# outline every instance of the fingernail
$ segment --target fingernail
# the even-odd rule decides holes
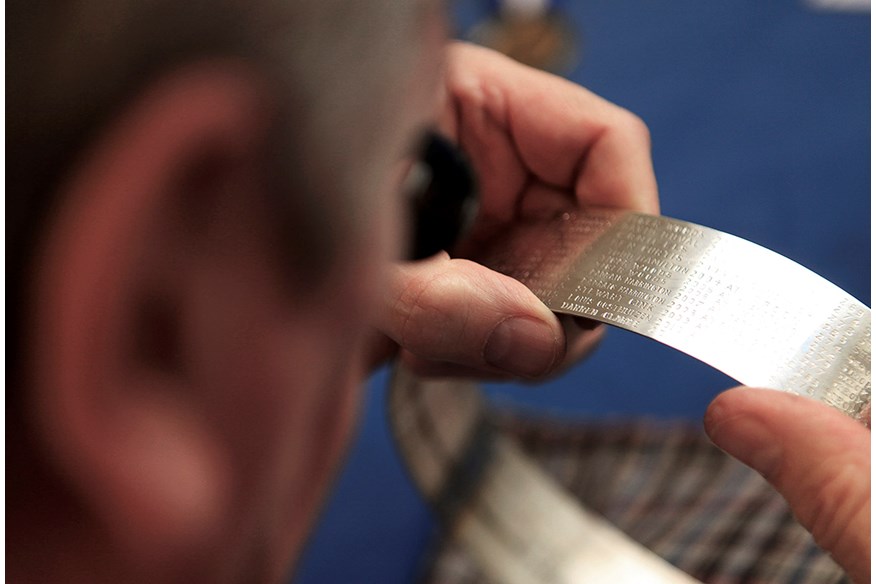
[[[554,364],[557,356],[559,341],[551,328],[546,323],[526,317],[513,317],[503,321],[491,332],[484,349],[484,359],[490,365],[516,375],[531,377],[537,377],[548,372]]]
[[[735,417],[722,421],[720,408],[710,408],[707,413],[705,422],[706,430],[713,442],[720,448],[732,456],[738,459],[763,475],[767,477],[774,475],[780,465],[783,453],[782,445],[768,426],[756,418],[748,417]]]

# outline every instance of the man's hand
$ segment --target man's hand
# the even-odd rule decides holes
[[[492,51],[460,43],[448,48],[445,103],[440,130],[458,143],[471,160],[480,180],[481,210],[471,238],[482,242],[511,222],[532,212],[578,205],[619,207],[654,213],[658,212],[657,191],[650,155],[650,141],[646,125],[634,115],[565,80],[519,64]],[[378,329],[401,348],[402,360],[422,374],[541,378],[590,352],[602,335],[602,328],[568,318],[560,321],[521,283],[472,262],[442,254],[427,261],[394,266],[390,279],[390,291],[380,318]]]
[[[810,399],[770,390],[738,388],[721,394],[710,406],[705,417],[705,429],[716,445],[761,473],[787,500],[801,524],[813,533],[816,542],[833,556],[855,582],[870,582],[870,430],[836,410]]]

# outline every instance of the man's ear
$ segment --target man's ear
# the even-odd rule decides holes
[[[162,78],[114,118],[75,166],[58,192],[60,207],[49,222],[35,264],[31,386],[27,405],[37,439],[73,494],[131,557],[162,562],[164,550],[195,550],[220,530],[232,485],[231,456],[213,419],[204,413],[203,402],[209,395],[189,366],[191,318],[186,314],[186,275],[195,268],[203,237],[208,237],[211,206],[220,206],[230,188],[264,183],[257,176],[256,152],[263,152],[271,116],[266,87],[238,63],[222,62],[197,65]]]

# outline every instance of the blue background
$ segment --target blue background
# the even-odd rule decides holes
[[[738,0],[731,2],[619,0],[568,0],[560,6],[581,38],[581,61],[568,77],[641,116],[651,128],[654,160],[664,214],[730,232],[789,256],[870,305],[870,19],[868,13],[817,12],[801,1]],[[434,522],[404,475],[389,437],[384,407],[386,371],[374,375],[365,393],[360,433],[319,526],[293,580],[301,584],[361,582],[400,583],[413,581],[422,567],[422,556],[435,531]],[[711,398],[734,382],[703,364],[652,341],[613,328],[597,354],[564,377],[538,388],[505,386],[491,389],[495,399],[564,416],[636,414],[699,419]],[[459,2],[453,9],[463,31],[489,10],[489,2]]]

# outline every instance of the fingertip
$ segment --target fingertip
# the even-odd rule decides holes
[[[784,424],[803,420],[820,425],[837,421],[844,424],[857,424],[851,418],[813,398],[786,391],[766,388],[739,386],[725,391],[718,395],[707,408],[704,423],[708,426],[726,422],[729,418],[742,417],[757,417],[765,420],[780,421]]]
[[[725,422],[729,415],[737,409],[738,397],[747,388],[739,387],[735,387],[724,391],[714,398],[707,408],[703,420],[704,427],[707,434],[711,437],[713,430]]]
[[[791,466],[800,458],[817,453],[822,457],[848,453],[847,445],[855,441],[863,434],[870,435],[864,426],[838,411],[814,399],[786,392],[770,389],[739,387],[724,392],[715,398],[708,408],[704,417],[704,428],[709,437],[718,447],[752,467],[769,478],[773,475],[786,447]]]
[[[790,393],[773,389],[742,386],[737,386],[724,391],[715,397],[707,409],[704,419],[704,424],[708,432],[709,428],[723,423],[732,418],[744,416],[753,416],[764,417],[772,415],[771,410],[781,410],[792,407],[791,403],[800,400],[813,401]]]
[[[751,388],[735,388],[724,392],[714,399],[708,408],[704,420],[704,429],[715,445],[765,476],[773,476],[781,463],[783,452],[783,441],[777,439],[773,428],[763,416],[759,415],[756,404],[759,397]]]
[[[564,354],[565,345],[561,336],[551,322],[527,317],[509,317],[500,322],[489,335],[483,350],[484,361],[492,367],[516,375],[528,378],[537,378],[547,374],[561,361]]]

